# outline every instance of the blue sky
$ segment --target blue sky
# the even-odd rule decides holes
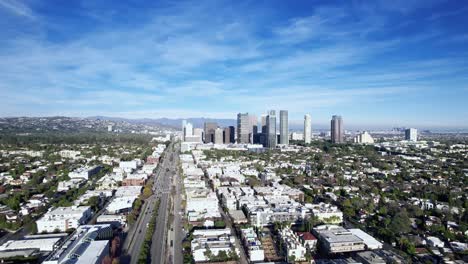
[[[0,92],[2,96],[0,110],[1,116],[45,116],[56,115],[79,116],[105,115],[131,118],[152,117],[194,117],[235,118],[236,112],[252,112],[259,115],[270,109],[288,109],[292,120],[301,120],[305,113],[311,113],[313,124],[327,124],[332,114],[342,114],[346,124],[354,126],[468,127],[468,1],[403,0],[349,1],[142,1],[76,1],[0,0]]]

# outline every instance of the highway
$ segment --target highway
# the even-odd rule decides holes
[[[158,231],[158,228],[164,220],[160,220],[162,214],[167,211],[167,200],[168,186],[170,183],[170,175],[167,171],[172,165],[169,159],[172,154],[172,148],[173,144],[170,144],[165,153],[162,161],[153,178],[154,183],[153,186],[153,194],[144,203],[139,216],[134,225],[129,229],[127,237],[125,240],[123,249],[126,254],[121,259],[121,263],[128,263],[132,264],[137,263],[141,247],[144,241],[145,234],[153,212],[155,208],[155,203],[159,198],[161,201],[156,226],[156,230],[155,235]],[[150,256],[152,260],[156,259],[158,255],[153,254],[154,239]],[[161,237],[157,240],[162,240]],[[155,262],[158,263],[165,263],[163,262]]]

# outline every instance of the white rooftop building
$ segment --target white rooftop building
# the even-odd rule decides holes
[[[319,240],[328,253],[340,253],[347,252],[360,251],[365,249],[365,244],[363,240],[348,230],[342,227],[334,225],[322,225],[314,228],[314,232],[318,235]]]
[[[72,228],[76,228],[81,225],[85,224],[88,219],[92,216],[92,212],[90,206],[73,206],[69,207],[58,207],[48,212],[42,217],[36,221],[38,233],[47,232],[49,233],[57,231],[64,232]]]
[[[220,251],[225,251],[228,255],[234,248],[237,254],[239,254],[238,249],[235,249],[235,238],[231,234],[231,230],[228,228],[225,229],[215,229],[199,230],[195,230],[193,234],[193,239],[191,242],[192,255],[193,255],[195,262],[205,262],[210,260],[205,254],[208,248],[214,256],[218,255]]]
[[[244,244],[244,245],[247,249],[247,253],[251,262],[259,261],[263,261],[265,256],[264,255],[264,251],[262,245],[257,236],[253,228],[248,228],[244,229],[241,229],[242,240]]]
[[[86,225],[79,227],[61,247],[49,255],[49,257],[42,263],[47,264],[69,264],[71,263],[76,264],[80,263],[85,264],[100,264],[109,253],[109,239],[113,237],[113,232],[111,226],[107,224],[101,225]]]

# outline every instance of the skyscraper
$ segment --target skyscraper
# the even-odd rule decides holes
[[[286,110],[280,110],[280,144],[287,145],[289,144],[289,135],[288,116],[288,111]]]
[[[342,117],[337,115],[333,115],[335,116],[332,116],[331,125],[331,142],[334,143],[344,143],[344,130]]]
[[[261,117],[261,133],[267,134],[265,133],[267,133],[267,115],[265,114],[264,113]]]
[[[204,130],[201,128],[194,128],[193,131],[193,136],[196,137],[197,137],[197,142],[203,142],[204,138]]]
[[[246,144],[250,143],[250,134],[252,133],[251,122],[248,113],[238,113],[237,118],[237,142],[242,144]]]
[[[310,143],[311,141],[311,116],[308,114],[307,113],[304,117],[304,142],[306,143]]]
[[[266,121],[267,121],[267,136],[268,134],[267,141],[267,147],[271,149],[276,147],[277,140],[276,131],[276,117],[275,110],[269,110],[268,113]]]
[[[186,137],[190,137],[193,136],[193,125],[190,123],[186,123],[185,127],[184,128],[184,142],[186,139]]]
[[[186,125],[187,121],[188,120],[182,120],[182,130],[183,132]]]
[[[232,126],[228,126],[230,127],[225,127],[223,131],[223,140],[225,144],[234,143],[234,127]]]
[[[216,122],[205,122],[204,125],[204,141],[205,143],[209,143],[214,142],[214,137],[216,128],[218,127]]]
[[[229,143],[235,143],[235,127],[233,126],[229,126],[229,132],[230,130],[229,134],[230,132],[229,137]]]
[[[258,131],[258,121],[257,116],[253,115],[249,115],[249,126],[250,132],[249,139],[249,143],[254,143],[254,141],[253,139],[256,133],[257,135]]]
[[[417,129],[413,128],[410,128],[405,130],[405,140],[410,141],[416,142],[417,140],[418,135],[417,134]]]
[[[214,143],[217,144],[223,144],[223,129],[219,128],[216,128],[215,130],[214,139]]]

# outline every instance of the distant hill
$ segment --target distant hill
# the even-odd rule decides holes
[[[221,127],[230,126],[236,126],[236,119],[223,119],[201,118],[189,118],[185,119],[179,118],[174,119],[168,118],[160,118],[152,119],[148,118],[136,119],[129,119],[116,117],[96,116],[92,117],[87,117],[87,119],[91,119],[96,120],[96,119],[103,120],[118,122],[124,121],[130,123],[135,124],[156,125],[177,128],[175,129],[180,129],[183,120],[186,120],[194,125],[194,127],[198,127],[202,128],[205,122],[215,122],[219,124],[217,125]]]

